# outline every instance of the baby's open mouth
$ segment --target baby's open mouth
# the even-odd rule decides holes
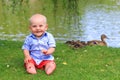
[[[42,31],[36,31],[36,33],[40,33]]]

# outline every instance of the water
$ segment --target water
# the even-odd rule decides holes
[[[28,25],[28,20],[31,15],[35,13],[41,13],[45,15],[47,17],[48,21],[49,28],[48,31],[52,33],[57,41],[62,42],[64,42],[68,40],[80,40],[85,41],[94,40],[92,39],[100,40],[100,36],[101,34],[105,34],[110,38],[106,40],[108,46],[113,47],[120,47],[120,9],[119,4],[120,6],[120,0],[75,0],[63,0],[63,2],[60,0],[31,0],[29,1],[31,2],[27,3],[29,0],[21,0],[24,2],[20,2],[13,0],[8,0],[2,1],[4,0],[0,1],[0,20],[1,18],[0,25],[0,39],[5,40],[11,40],[16,41],[18,40],[23,41],[25,37],[29,34]],[[15,2],[17,4],[11,4]],[[45,5],[43,4],[41,3],[45,3]]]
[[[120,11],[118,10],[114,10],[106,11],[106,8],[115,8],[116,6],[111,7],[102,5],[98,5],[95,7],[99,7],[104,6],[104,8],[98,9],[94,7],[96,6],[92,6],[91,8],[86,9],[85,13],[81,21],[80,21],[82,24],[84,28],[83,29],[84,31],[83,36],[79,39],[87,41],[97,39],[95,40],[100,40],[100,38],[101,34],[105,34],[110,38],[106,40],[106,41],[108,45],[108,46],[113,47],[120,47]]]

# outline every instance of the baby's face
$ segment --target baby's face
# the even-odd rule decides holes
[[[43,19],[36,19],[32,20],[32,21],[30,25],[30,29],[33,34],[38,38],[42,36],[47,29],[48,27],[46,23],[45,23]]]

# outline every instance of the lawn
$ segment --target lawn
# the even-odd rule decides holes
[[[38,70],[36,75],[27,74],[25,71],[23,64],[23,61],[24,57],[21,49],[22,43],[23,42],[16,41],[12,41],[0,40],[0,76],[0,80],[120,80],[120,49],[118,48],[104,47],[96,46],[92,46],[94,47],[89,46],[82,48],[77,49],[73,49],[67,45],[63,43],[57,43],[57,47],[55,53],[52,55],[54,55],[57,66],[57,67],[54,73],[49,76],[46,75],[44,71]]]

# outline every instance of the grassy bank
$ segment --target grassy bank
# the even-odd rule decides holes
[[[23,66],[23,54],[21,49],[22,43],[23,42],[5,41],[0,41],[0,80],[119,80],[120,78],[120,70],[120,49],[118,48],[113,48],[101,47],[97,46],[91,47],[90,46],[78,49],[73,49],[66,45],[61,43],[57,43],[57,46],[56,51],[54,54],[57,67],[55,71],[52,75],[48,76],[46,75],[44,71],[38,70],[38,74],[34,75],[27,74]]]

